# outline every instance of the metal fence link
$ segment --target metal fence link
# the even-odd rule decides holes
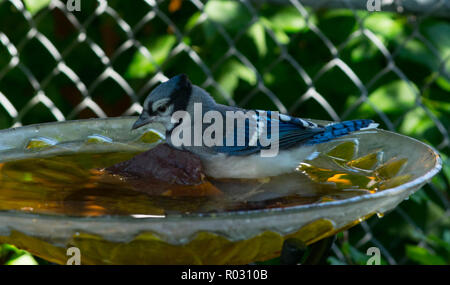
[[[380,0],[382,11],[392,11],[404,20],[404,28],[411,32],[396,48],[389,47],[367,24],[370,14],[367,10],[366,1],[339,0],[327,1],[298,0],[240,1],[235,2],[248,18],[232,31],[220,21],[229,13],[227,4],[217,5],[225,9],[212,16],[208,1],[192,0],[173,0],[169,1],[147,0],[139,1],[139,17],[131,18],[123,10],[123,2],[102,0],[95,1],[81,0],[81,11],[69,11],[67,1],[35,1],[44,5],[34,10],[30,9],[32,1],[4,0],[0,2],[0,9],[14,16],[15,22],[10,24],[0,21],[0,109],[10,120],[1,127],[16,127],[32,122],[41,122],[28,118],[38,104],[52,116],[46,120],[62,121],[76,118],[136,115],[141,111],[144,98],[155,86],[174,75],[169,69],[184,72],[185,61],[195,64],[201,72],[192,80],[198,85],[211,91],[227,104],[246,106],[256,98],[266,100],[281,112],[301,115],[309,101],[318,104],[329,117],[324,119],[341,120],[353,118],[353,112],[365,104],[372,109],[385,128],[399,132],[399,121],[393,119],[369,98],[381,79],[389,74],[396,76],[415,97],[413,109],[427,117],[439,133],[441,139],[433,144],[442,153],[449,153],[449,125],[423,102],[423,97],[438,80],[450,82],[450,32],[440,40],[447,44],[446,53],[425,35],[421,27],[424,21],[435,18],[448,20],[450,16],[450,0],[417,1]],[[383,219],[372,218],[347,232],[333,246],[334,257],[339,261],[351,263],[343,246],[348,240],[355,249],[364,252],[368,246],[377,246],[388,264],[411,263],[404,251],[403,239],[387,241],[378,237],[383,234],[384,219],[401,219],[400,223],[412,231],[416,239],[405,238],[410,243],[426,246],[427,237],[435,228],[415,224],[409,208],[404,209],[403,204]],[[309,69],[284,39],[284,35],[264,24],[263,10],[268,5],[291,7],[305,21],[299,24],[317,39],[313,44],[321,44],[317,48],[328,50],[329,57],[320,68]],[[369,80],[363,79],[343,55],[359,37],[368,42],[367,48],[383,55],[385,63]],[[426,47],[426,56],[438,66],[428,77],[426,85],[409,77],[398,61],[404,50],[418,40]],[[333,70],[337,70],[353,83],[356,91],[355,100],[344,109],[337,107],[332,95],[323,93],[317,84]],[[358,28],[339,40],[322,28],[316,17],[327,10],[351,12]],[[281,64],[288,66],[303,85],[288,103],[272,89],[267,76]],[[212,60],[187,38],[196,36],[195,28],[208,21],[208,29],[215,29],[226,52]],[[274,54],[263,67],[241,48],[249,31],[271,43]],[[218,78],[221,68],[231,61],[240,67],[248,85],[244,94],[237,89],[229,90]],[[170,45],[161,44],[160,49],[167,49],[164,55],[150,47],[143,35],[150,30],[149,23],[166,27],[166,33],[172,36]],[[443,214],[433,222],[450,221],[449,192],[434,183],[427,185],[427,194],[437,196]],[[137,79],[128,77],[119,62],[129,59],[135,57],[142,57],[148,72]],[[40,30],[49,18],[54,22],[55,35],[70,30],[69,37],[59,36],[58,42]],[[69,92],[64,99],[48,93],[63,76],[71,88],[61,89]],[[107,23],[107,28],[114,29],[118,36],[107,39],[97,28],[100,17]],[[79,67],[72,57],[89,52],[92,66]],[[25,77],[29,86],[6,86],[7,77]],[[121,110],[108,105],[108,94],[103,93],[104,88],[123,94],[114,100]],[[172,13],[195,15],[195,21],[185,21],[182,27]],[[29,63],[29,56],[48,58],[48,64],[36,67]],[[288,34],[289,42],[303,38],[302,32],[294,31]],[[72,102],[69,109],[63,102],[71,93],[78,99]],[[12,91],[20,87],[22,97]],[[262,46],[260,53],[268,53]]]

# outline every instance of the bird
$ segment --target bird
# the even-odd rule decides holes
[[[368,119],[359,119],[320,125],[309,120],[278,113],[273,111],[249,110],[217,103],[207,91],[191,83],[186,74],[179,74],[160,84],[150,92],[144,102],[142,111],[139,117],[132,127],[132,131],[148,125],[159,123],[165,127],[165,138],[168,145],[174,148],[191,152],[200,158],[206,175],[213,178],[255,179],[271,177],[292,172],[304,161],[317,155],[317,146],[357,131],[375,128],[379,125]],[[209,124],[204,122],[204,116],[209,112],[222,115],[224,119],[230,113],[244,114],[251,113],[256,120],[257,127],[253,126],[248,120],[240,126],[233,122],[233,128],[228,128],[226,119],[221,120],[223,125],[223,134],[218,133],[210,137],[224,140],[222,144],[209,145],[202,142],[201,135],[205,133],[207,128],[213,124],[213,119]],[[275,156],[264,156],[260,154],[271,147],[259,142],[255,143],[252,139],[255,133],[260,134],[261,128],[267,131],[267,138],[273,139],[278,148]],[[187,143],[180,145],[174,138],[175,131],[180,128],[183,123],[190,128],[185,134]],[[278,137],[271,133],[270,128],[278,124]],[[238,132],[245,133],[244,140],[237,143]],[[182,116],[177,120],[173,118],[177,113],[189,116],[189,120]],[[259,124],[259,119],[267,123]],[[198,110],[197,106],[201,106],[200,115]],[[202,132],[195,133],[196,128]],[[195,120],[196,116],[203,119]],[[260,118],[264,117],[265,121]]]

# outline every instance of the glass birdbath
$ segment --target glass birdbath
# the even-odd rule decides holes
[[[209,188],[191,187],[188,191],[170,190],[158,195],[150,195],[134,190],[122,178],[105,174],[104,168],[128,159],[161,143],[163,130],[157,125],[131,132],[131,126],[137,118],[123,117],[44,124],[0,131],[0,243],[11,243],[49,261],[65,264],[68,259],[67,249],[73,247],[80,248],[82,264],[246,264],[279,256],[284,240],[294,238],[310,244],[355,225],[374,214],[380,215],[392,209],[431,179],[441,169],[441,161],[435,150],[421,142],[402,135],[382,130],[363,131],[319,146],[317,155],[311,160],[300,163],[290,174],[254,180],[230,179],[210,180]]]

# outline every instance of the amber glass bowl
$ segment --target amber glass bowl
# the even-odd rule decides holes
[[[376,213],[380,215],[394,208],[429,181],[441,168],[441,159],[434,149],[419,141],[396,133],[380,130],[361,132],[330,143],[320,145],[313,160],[300,164],[295,171],[305,173],[314,184],[333,185],[338,192],[324,195],[310,203],[294,203],[263,208],[240,209],[233,211],[169,213],[147,211],[138,202],[141,196],[123,197],[114,202],[114,196],[110,196],[108,201],[128,210],[127,214],[106,211],[104,206],[86,203],[86,212],[64,211],[74,206],[63,199],[65,187],[55,188],[60,190],[48,194],[42,184],[49,183],[54,186],[61,182],[76,185],[80,184],[78,172],[54,159],[55,174],[39,172],[39,164],[13,164],[22,161],[33,161],[63,155],[75,155],[83,153],[137,153],[147,150],[162,141],[162,128],[155,126],[132,132],[131,127],[136,118],[124,117],[43,124],[0,131],[0,243],[10,243],[52,262],[65,264],[69,257],[67,253],[68,248],[75,247],[80,248],[82,264],[243,264],[270,259],[279,255],[284,239],[294,237],[310,244],[354,225]],[[274,182],[272,192],[283,191],[284,180],[279,179]]]

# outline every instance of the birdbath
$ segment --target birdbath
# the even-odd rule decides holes
[[[13,244],[49,261],[61,264],[68,262],[68,248],[76,247],[81,251],[81,264],[246,264],[270,259],[280,255],[283,243],[286,239],[295,238],[308,245],[353,226],[375,214],[380,215],[391,210],[430,180],[441,169],[441,161],[435,150],[423,143],[409,137],[378,129],[359,132],[328,143],[320,144],[316,156],[311,160],[301,162],[290,174],[254,180],[231,179],[209,180],[221,195],[210,195],[200,189],[174,194],[169,191],[157,196],[133,190],[120,178],[106,175],[102,169],[130,158],[163,142],[161,126],[153,125],[131,132],[135,117],[124,117],[43,124],[0,131],[0,242]]]

